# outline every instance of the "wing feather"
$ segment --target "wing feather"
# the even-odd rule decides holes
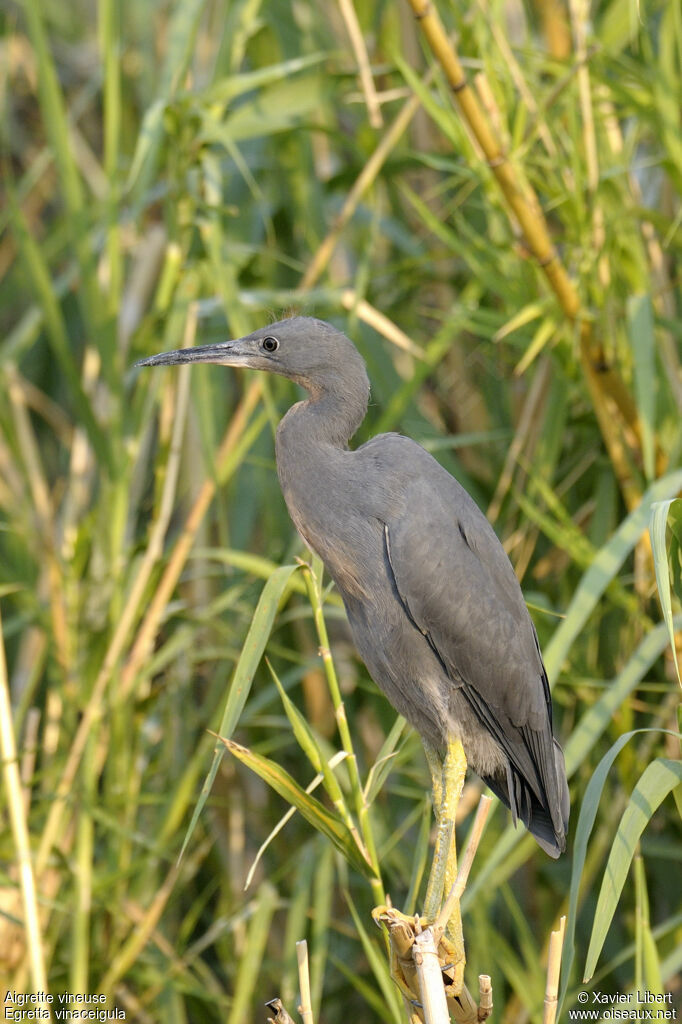
[[[497,777],[494,788],[512,808],[512,814],[529,823],[534,813],[547,822],[544,831],[555,832],[554,856],[564,844],[566,799],[558,775],[553,736],[549,687],[534,628],[513,569],[490,524],[464,489],[425,452],[425,471],[406,485],[401,511],[384,523],[386,550],[397,593],[409,618],[431,644],[452,683],[465,696],[479,720],[502,748],[508,763],[506,777]],[[540,841],[547,850],[552,843]]]

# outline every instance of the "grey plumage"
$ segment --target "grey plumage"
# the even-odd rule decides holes
[[[352,452],[347,445],[365,416],[370,390],[364,363],[351,340],[330,325],[315,319],[299,317],[275,323],[240,340],[163,354],[141,361],[140,365],[167,365],[184,362],[209,362],[260,369],[286,376],[306,388],[310,397],[289,409],[277,429],[276,452],[279,480],[292,519],[302,538],[322,559],[342,595],[355,644],[373,679],[428,744],[442,751],[449,737],[460,737],[469,764],[525,824],[548,853],[555,858],[565,847],[569,803],[562,751],[552,734],[552,709],[548,683],[535,632],[513,569],[493,530],[468,493],[417,442],[397,434],[378,435]]]

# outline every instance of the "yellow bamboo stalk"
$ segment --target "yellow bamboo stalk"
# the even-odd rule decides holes
[[[565,60],[571,55],[571,38],[565,10],[560,0],[535,0],[535,5],[540,15],[549,53],[554,59]]]
[[[527,246],[545,275],[566,317],[578,325],[580,359],[599,425],[625,500],[630,508],[638,504],[640,496],[626,453],[624,438],[638,451],[640,433],[637,409],[618,373],[607,364],[600,345],[595,343],[590,322],[586,319],[578,292],[563,265],[554,246],[537,196],[527,183],[521,184],[474,92],[469,85],[465,72],[454,46],[446,33],[434,3],[429,0],[408,0],[424,34],[451,87],[456,106],[484,156],[502,192],[510,212],[519,224]]]
[[[567,315],[575,319],[580,311],[580,302],[576,289],[558,258],[537,200],[529,188],[520,186],[514,169],[505,155],[476,95],[470,87],[462,65],[452,43],[448,38],[434,4],[427,0],[409,0],[420,26],[452,89],[456,105],[478,144],[523,232],[527,244],[549,280]]]

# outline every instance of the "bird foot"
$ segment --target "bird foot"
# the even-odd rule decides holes
[[[372,916],[377,925],[386,925],[389,934],[391,961],[391,975],[405,998],[414,1008],[419,1020],[423,1022],[416,966],[412,956],[412,948],[416,936],[429,926],[426,918],[418,915],[406,915],[391,906],[378,906],[372,912]],[[465,962],[463,945],[452,942],[442,930],[433,928],[448,1006],[452,1018],[460,1024],[473,1024],[483,1019],[479,1014],[479,1008],[465,986],[463,977]]]

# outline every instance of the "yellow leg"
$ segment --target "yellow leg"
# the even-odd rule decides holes
[[[461,742],[457,739],[448,741],[447,751],[440,774],[434,769],[438,759],[432,748],[425,748],[434,786],[434,801],[438,823],[433,860],[427,888],[424,915],[428,922],[433,922],[437,917],[444,898],[448,894],[457,874],[457,854],[455,834],[455,818],[463,787],[467,763]],[[465,960],[460,906],[457,902],[447,927],[447,932],[451,939],[455,950],[456,972],[457,981],[461,987]]]
[[[438,821],[439,820],[442,799],[443,765],[437,750],[424,740],[424,750],[427,762],[431,775],[434,812]]]
[[[448,744],[445,758],[442,762],[436,750],[425,744],[425,752],[431,773],[434,799],[434,808],[438,826],[433,860],[427,887],[424,915],[421,919],[404,915],[389,905],[375,908],[372,914],[375,921],[388,927],[391,947],[391,974],[412,1007],[418,998],[415,971],[411,950],[415,935],[428,925],[433,924],[438,916],[444,898],[449,892],[457,874],[457,856],[454,827],[457,808],[461,795],[466,769],[466,759],[460,740],[450,740]],[[447,924],[446,935],[439,931],[438,954],[442,967],[446,993],[456,1017],[463,995],[475,1006],[464,985],[463,979],[465,960],[460,907],[458,902]]]

